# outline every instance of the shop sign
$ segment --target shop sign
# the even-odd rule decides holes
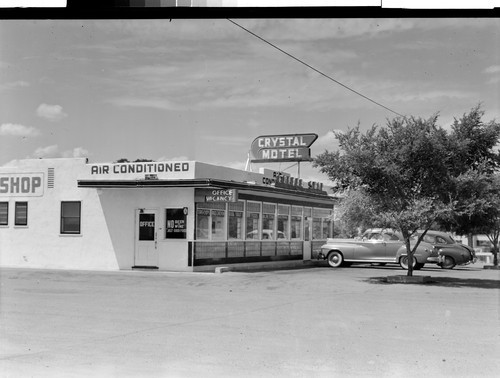
[[[44,190],[43,183],[44,173],[24,173],[20,174],[12,173],[10,174],[0,174],[0,196],[43,196]]]
[[[253,157],[252,162],[274,162],[311,161],[310,147],[319,136],[316,134],[289,134],[285,135],[274,135],[260,136],[252,141],[251,150]]]
[[[187,208],[170,208],[166,210],[166,239],[186,239],[187,231]]]
[[[202,195],[206,202],[237,202],[238,196],[237,190],[233,189],[209,189],[207,190],[203,190]]]

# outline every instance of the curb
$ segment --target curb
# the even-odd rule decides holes
[[[387,278],[387,282],[390,283],[426,283],[431,282],[431,276],[412,276],[402,275],[399,275],[395,276],[388,276]]]

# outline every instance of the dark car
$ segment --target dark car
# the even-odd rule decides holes
[[[474,250],[470,247],[458,242],[448,233],[439,231],[429,230],[424,236],[423,241],[424,241],[434,246],[434,249],[431,255],[427,259],[427,263],[434,263],[444,269],[452,269],[458,265],[465,265],[475,263],[477,259]]]

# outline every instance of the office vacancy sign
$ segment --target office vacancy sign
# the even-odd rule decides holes
[[[319,136],[316,134],[288,134],[286,135],[269,135],[257,137],[252,143],[251,148],[251,152],[253,156],[252,162],[290,162],[311,161],[310,147]]]

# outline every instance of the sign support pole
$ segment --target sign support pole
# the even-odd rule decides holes
[[[297,168],[297,173],[299,180],[300,178],[300,161],[298,161],[297,164],[298,170]]]

